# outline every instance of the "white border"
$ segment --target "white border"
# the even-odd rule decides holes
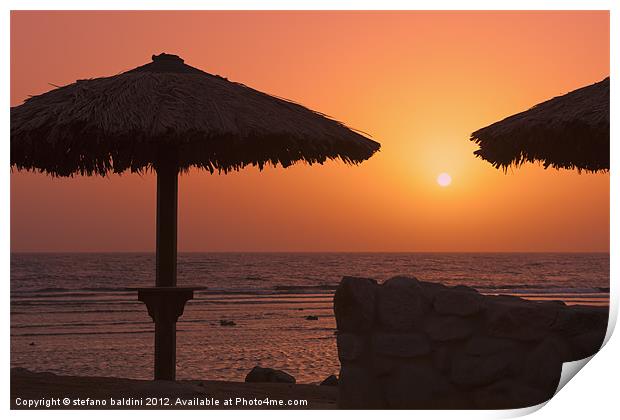
[[[1,173],[0,189],[6,204],[0,207],[1,232],[0,245],[3,257],[0,261],[4,292],[5,309],[2,313],[2,337],[6,340],[1,348],[2,380],[1,384],[2,408],[8,411],[9,393],[9,319],[8,312],[10,291],[9,282],[10,263],[9,174],[9,85],[9,51],[10,45],[9,10],[34,10],[38,9],[77,10],[196,10],[201,9],[224,10],[259,9],[274,10],[280,9],[297,10],[327,9],[348,10],[602,10],[611,10],[611,74],[616,70],[618,57],[614,52],[617,47],[618,31],[617,2],[594,0],[587,1],[567,0],[563,1],[537,0],[470,1],[436,0],[431,2],[386,0],[379,1],[300,0],[296,1],[252,0],[207,1],[119,0],[91,0],[84,2],[74,0],[44,1],[26,0],[18,1],[10,0],[2,2],[3,12],[0,19],[0,38],[2,66],[0,70],[3,82],[2,94],[5,106],[1,113],[0,126],[3,140],[0,167],[5,168]],[[615,356],[620,353],[617,339],[612,339],[582,372],[553,398],[544,409],[535,413],[537,419],[556,419],[611,418],[617,411],[616,379],[619,372],[619,363]],[[373,411],[350,413],[336,411],[318,412],[258,412],[234,411],[223,414],[212,412],[151,412],[147,415],[159,418],[183,415],[189,415],[201,418],[208,416],[236,417],[246,415],[260,418],[294,416],[308,419],[317,416],[335,416],[350,415],[366,417],[385,415],[403,418],[419,417],[424,418],[497,418],[519,416],[534,410],[520,410],[476,412],[472,411],[434,411],[377,413]],[[617,175],[611,172],[611,320],[616,321],[618,308],[617,280],[619,271],[617,244],[619,228],[615,215],[619,212]],[[614,143],[617,139],[615,125],[618,121],[618,108],[614,106],[618,98],[614,74],[612,74],[611,92],[612,110],[612,169],[618,166],[620,149]],[[56,418],[83,418],[84,412],[30,412],[10,412],[11,416],[22,418],[41,416]],[[111,415],[125,417],[140,415],[140,413],[89,412],[88,417],[105,418]]]

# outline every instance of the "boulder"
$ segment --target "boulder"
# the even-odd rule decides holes
[[[227,320],[223,319],[219,321],[221,327],[222,326],[234,326],[237,324],[233,321],[231,320]]]
[[[409,277],[395,277],[388,280],[380,287],[378,295],[378,318],[381,325],[384,329],[391,331],[410,331],[422,324],[422,317],[428,308],[420,285],[417,279]]]
[[[424,329],[432,341],[443,341],[460,340],[468,338],[473,333],[473,326],[471,322],[466,319],[453,316],[433,316],[426,319]]]
[[[424,335],[416,333],[377,333],[372,336],[372,349],[373,353],[378,354],[406,358],[421,356],[430,353],[431,349],[430,342]]]
[[[320,386],[338,386],[338,377],[335,375],[330,375],[330,376],[323,380],[320,384]]]
[[[337,327],[340,331],[357,332],[370,331],[373,327],[375,316],[375,304],[378,285],[376,281],[372,279],[351,277],[343,277],[334,295],[334,311],[336,318]]]
[[[467,288],[465,289],[457,287],[440,292],[435,295],[433,303],[433,306],[436,312],[440,314],[463,316],[469,316],[477,314],[482,309],[481,300],[481,295],[473,289]]]
[[[296,383],[296,379],[291,375],[283,371],[270,368],[264,368],[259,366],[255,366],[247,375],[245,379],[245,383],[288,383],[292,384]]]

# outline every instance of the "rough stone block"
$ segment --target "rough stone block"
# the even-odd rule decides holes
[[[560,307],[552,304],[543,304],[524,301],[507,304],[493,305],[487,320],[487,330],[488,334],[495,337],[506,338],[521,340],[539,340],[545,337],[549,332],[551,327],[556,319],[557,314]]]
[[[538,345],[531,351],[526,354],[522,371],[522,381],[529,386],[542,390],[548,395],[552,396],[557,388],[561,374],[563,359],[563,354],[562,344],[552,338],[548,338]]]
[[[456,395],[454,386],[444,379],[441,374],[429,365],[419,364],[406,364],[401,366],[385,379],[384,384],[385,394],[387,402],[387,408],[394,409],[435,409],[445,407],[444,401],[451,396]]]
[[[430,353],[431,347],[428,338],[421,334],[415,333],[377,333],[372,336],[372,347],[373,353],[397,357],[408,358],[420,356]]]
[[[510,372],[511,365],[514,360],[514,354],[506,354],[501,353],[485,357],[455,354],[451,367],[451,378],[452,382],[458,385],[469,386],[479,386],[489,384],[497,380]]]
[[[447,315],[469,316],[477,314],[482,308],[482,304],[481,295],[472,289],[472,291],[455,288],[440,292],[435,295],[433,306],[436,312]]]
[[[428,309],[428,305],[424,298],[419,282],[415,278],[403,277],[395,277],[388,280],[380,287],[378,295],[378,320],[383,328],[390,331],[410,331],[421,325],[421,318]]]
[[[339,377],[339,388],[338,407],[342,409],[374,409],[385,408],[385,402],[383,401],[382,394],[377,383],[370,374],[369,369],[360,366],[350,365],[342,365]]]
[[[476,336],[471,338],[470,338],[465,347],[465,352],[470,355],[481,356],[491,355],[510,348],[514,346],[514,342],[508,339],[496,338],[480,336]]]
[[[373,328],[375,316],[375,304],[378,285],[376,281],[372,279],[351,277],[344,277],[336,290],[334,297],[334,310],[336,317],[337,328],[341,331],[356,332],[360,332],[369,331]]]
[[[353,361],[359,359],[363,355],[364,351],[364,338],[360,336],[353,333],[338,333],[337,338],[338,356],[341,361]]]
[[[465,339],[471,335],[473,331],[473,323],[465,319],[453,316],[433,316],[427,318],[424,324],[424,329],[432,341],[443,341],[460,340]]]
[[[476,408],[481,409],[510,409],[523,408],[537,405],[550,399],[554,394],[550,395],[540,390],[521,383],[510,380],[503,380],[494,384],[475,390],[473,395]]]

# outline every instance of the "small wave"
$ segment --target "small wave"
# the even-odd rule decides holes
[[[147,330],[125,331],[92,331],[70,332],[51,332],[31,333],[15,334],[11,334],[12,337],[23,337],[46,336],[56,336],[79,335],[103,335],[126,334],[143,334],[147,333],[152,334],[154,330],[152,328]],[[182,330],[177,329],[177,332],[182,332]]]
[[[39,293],[59,292],[63,293],[72,292],[134,292],[136,288],[128,287],[87,287],[83,288],[71,289],[59,287],[48,287],[44,288],[25,290],[17,290],[10,292],[13,294],[25,294],[29,295]]]

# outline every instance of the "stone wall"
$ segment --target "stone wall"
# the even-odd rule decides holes
[[[339,408],[382,408],[473,409],[518,408],[538,404],[552,397],[558,385],[562,363],[590,356],[600,348],[605,334],[608,314],[607,308],[569,307],[561,302],[538,303],[511,296],[483,296],[473,289],[463,286],[449,287],[405,277],[395,277],[380,285],[373,279],[344,277],[334,295],[334,309],[336,318],[338,354],[341,363]]]

